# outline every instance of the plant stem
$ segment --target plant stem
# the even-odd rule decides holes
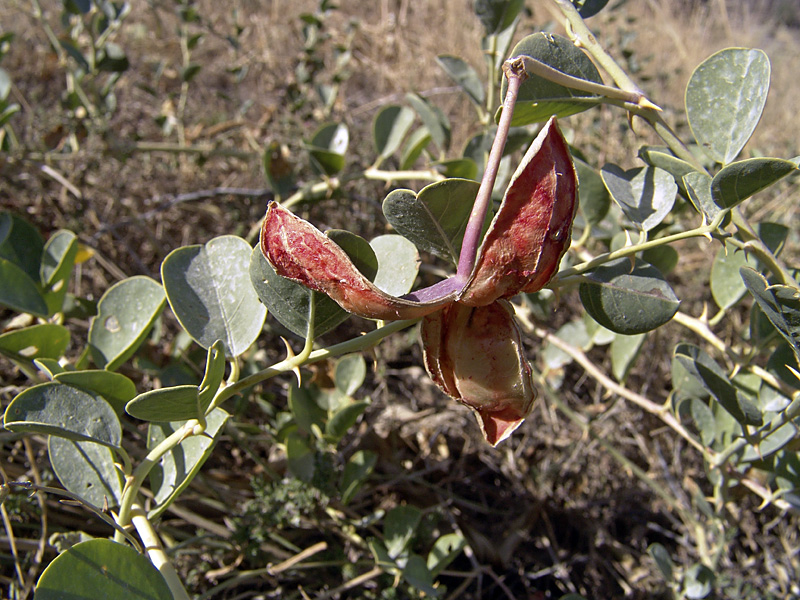
[[[508,80],[507,92],[503,102],[503,107],[495,138],[493,142],[482,179],[464,235],[456,275],[457,279],[465,282],[470,276],[475,265],[482,227],[488,210],[491,204],[491,196],[508,135],[515,105],[521,84],[527,76],[523,59],[519,57],[506,61],[503,65],[503,70]]]
[[[141,506],[136,504],[131,511],[131,519],[145,547],[148,557],[164,578],[172,594],[174,600],[191,600],[177,573],[168,558],[157,534]]]

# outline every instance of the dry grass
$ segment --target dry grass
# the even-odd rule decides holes
[[[294,69],[303,52],[299,14],[317,9],[314,0],[198,1],[208,31],[193,58],[204,66],[189,90],[185,122],[188,143],[251,153],[240,159],[213,155],[202,161],[167,153],[133,152],[127,156],[108,151],[116,142],[163,141],[156,116],[173,113],[180,94],[180,50],[174,34],[178,21],[167,2],[136,2],[120,38],[133,63],[118,88],[119,109],[104,137],[89,135],[79,153],[59,154],[63,78],[40,29],[30,20],[28,2],[13,0],[0,6],[0,24],[19,33],[6,62],[25,110],[15,123],[31,155],[0,157],[0,207],[20,211],[46,232],[63,226],[74,230],[104,258],[85,266],[77,286],[95,299],[122,275],[158,275],[158,266],[170,250],[228,232],[244,235],[263,214],[265,198],[217,198],[207,202],[161,206],[171,195],[223,186],[264,187],[258,152],[269,140],[288,144],[294,158],[323,115],[318,103],[288,114],[288,89],[295,81]],[[374,402],[346,450],[373,449],[381,457],[373,483],[344,514],[354,520],[405,501],[428,509],[443,531],[458,526],[472,547],[450,570],[476,574],[461,598],[556,598],[570,590],[596,598],[669,598],[646,550],[652,541],[665,544],[681,566],[698,559],[691,532],[651,490],[609,457],[600,444],[543,399],[513,442],[495,452],[480,444],[470,414],[440,396],[421,374],[419,351],[413,339],[400,335],[377,349],[377,367],[365,389]],[[763,47],[773,63],[772,86],[765,115],[748,149],[787,157],[799,154],[794,111],[800,43],[797,30],[773,23],[767,4],[727,2],[727,19],[714,18],[720,2],[639,1],[599,15],[589,22],[615,58],[631,51],[634,76],[680,132],[688,130],[680,107],[691,70],[714,51],[730,45]],[[454,155],[477,129],[472,109],[435,64],[436,54],[459,54],[483,72],[479,27],[468,0],[343,0],[326,24],[334,44],[347,42],[350,21],[359,20],[352,42],[353,59],[331,116],[350,124],[355,155],[368,161],[372,151],[370,123],[376,108],[413,90],[427,93],[452,119]],[[577,366],[563,371],[562,399],[592,422],[593,430],[688,506],[693,490],[707,491],[705,472],[697,456],[654,418],[610,397]],[[248,481],[267,466],[283,473],[285,466],[262,425],[270,418],[251,406],[236,418],[263,428],[241,440],[227,436],[182,502],[189,512],[161,525],[175,541],[188,541],[205,526],[200,517],[229,526],[252,496]],[[730,521],[740,532],[719,564],[720,576],[755,586],[751,597],[786,597],[798,575],[796,521],[769,509],[759,512],[752,496],[744,495]],[[609,161],[632,167],[641,141],[616,111],[603,109],[568,119],[577,144],[597,166]],[[309,209],[316,222],[349,225],[359,233],[383,228],[376,207],[386,191],[378,185],[356,184],[340,199],[329,200]],[[192,541],[178,558],[195,590],[203,591],[236,570],[243,550],[221,534],[208,546]],[[347,579],[340,569],[320,569],[246,581],[227,597],[299,597],[298,587],[315,588],[317,575],[330,589]],[[628,385],[658,402],[668,394],[672,330],[651,335],[643,352],[649,359],[632,374]],[[342,548],[342,556],[368,560],[368,552],[347,540],[327,514],[314,514],[306,527],[280,531],[301,549],[323,539]],[[697,307],[706,294],[690,266],[709,264],[706,245],[686,244],[681,262]],[[54,527],[94,528],[79,511],[52,503],[49,514]],[[527,1],[532,14],[522,22],[518,38],[553,19],[555,13],[542,0]],[[4,467],[14,479],[32,473],[18,442],[5,445]],[[40,171],[39,160],[47,159],[82,193],[79,199]],[[25,378],[1,362],[5,405]],[[575,297],[564,298],[550,325],[560,324],[581,311]],[[341,598],[376,597],[392,580],[385,577]],[[260,341],[269,359],[278,357],[280,344],[273,334]],[[223,39],[239,23],[243,27],[238,50]],[[789,200],[785,195],[757,209],[771,218],[773,208]],[[280,405],[286,393],[278,382],[266,390]],[[595,349],[590,357],[605,368],[610,365],[604,351]],[[168,351],[154,348],[149,359],[166,364]],[[451,592],[464,581],[451,573],[444,578]],[[39,465],[48,465],[43,446],[35,445]],[[20,518],[36,526],[38,517],[29,509]],[[332,337],[358,333],[358,322]],[[239,83],[231,69],[247,70]],[[796,218],[796,208],[788,208],[785,217]],[[113,229],[131,218],[135,224]]]

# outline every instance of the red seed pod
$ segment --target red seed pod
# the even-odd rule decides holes
[[[535,292],[544,287],[556,272],[561,258],[570,245],[572,224],[577,208],[577,177],[567,144],[557,126],[555,118],[551,118],[529,148],[508,187],[500,207],[484,239],[470,281],[458,301],[473,306],[483,306],[501,298],[509,298],[521,292]]]
[[[433,380],[444,392],[475,411],[485,439],[494,446],[506,438],[520,425],[531,410],[535,396],[531,378],[531,369],[522,352],[520,332],[513,316],[513,308],[506,301],[498,301],[487,306],[471,307],[458,303],[453,303],[423,319],[421,334],[426,369]]]

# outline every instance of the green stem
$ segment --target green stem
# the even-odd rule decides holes
[[[738,208],[730,211],[733,223],[737,228],[739,233],[746,242],[742,245],[734,238],[730,239],[731,243],[738,245],[744,250],[751,252],[777,277],[783,285],[789,285],[796,286],[797,283],[791,273],[780,264],[772,252],[763,242],[747,219]]]
[[[136,529],[144,545],[149,559],[162,575],[170,590],[174,600],[191,600],[177,573],[166,554],[159,538],[142,507],[135,504],[131,512],[132,524]]]
[[[724,218],[725,213],[721,212],[710,224],[649,241],[624,247],[614,251],[602,254],[590,260],[561,271],[553,281],[559,285],[568,285],[573,282],[578,282],[582,280],[582,274],[596,267],[619,258],[630,256],[642,251],[689,238],[706,236],[715,231]]]

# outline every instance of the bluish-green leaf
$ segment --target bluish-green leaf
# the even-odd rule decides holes
[[[326,231],[326,235],[345,251],[348,256],[359,271],[368,279],[373,281],[378,269],[378,261],[374,251],[369,242],[356,234],[346,230],[336,229]]]
[[[334,443],[338,443],[351,427],[352,427],[370,404],[366,401],[356,401],[348,404],[340,408],[329,418],[325,424],[325,437]]]
[[[406,99],[419,116],[432,139],[434,143],[443,154],[449,147],[451,138],[451,129],[449,121],[440,108],[432,104],[427,100],[415,93],[407,93]]]
[[[727,309],[735,305],[747,291],[739,272],[740,268],[747,265],[748,261],[744,251],[738,250],[732,244],[726,243],[717,253],[712,264],[710,275],[710,287],[712,296],[717,304],[721,309]]]
[[[699,347],[683,343],[676,351],[676,357],[691,375],[695,377],[729,414],[735,418],[737,422],[743,425],[761,425],[762,421],[761,413],[757,406],[743,393],[737,390],[719,364]]]
[[[224,352],[224,345],[220,339],[209,348],[207,353],[206,368],[203,380],[198,387],[198,399],[200,410],[205,413],[219,389],[223,381],[226,367],[226,358]]]
[[[651,167],[636,168],[626,171],[615,165],[609,163],[601,169],[602,178],[612,197],[631,221],[643,231],[649,231],[662,222],[672,209],[677,192],[677,185],[671,175],[662,169]]]
[[[386,105],[378,112],[373,122],[373,138],[378,155],[384,158],[388,158],[397,151],[415,119],[415,112],[408,107],[393,105]]]
[[[459,255],[464,233],[479,186],[475,181],[460,179],[449,179],[426,186],[417,194],[410,190],[396,190],[390,193],[383,202],[383,212],[389,222],[398,232],[416,245],[420,250],[432,253],[456,263]],[[490,221],[491,213],[487,217],[486,227]]]
[[[359,450],[354,453],[347,462],[342,473],[342,480],[340,485],[341,493],[341,500],[344,505],[348,504],[360,487],[368,478],[377,462],[377,454],[371,451],[365,450]]]
[[[76,387],[103,397],[114,409],[118,416],[124,412],[125,405],[136,396],[136,386],[129,378],[122,374],[103,370],[82,370],[80,371],[62,371],[53,375],[54,381]]]
[[[189,484],[209,456],[222,433],[225,425],[230,416],[225,410],[216,407],[206,418],[206,428],[203,434],[189,437],[167,453],[150,473],[150,486],[155,496],[156,508],[148,513],[148,519],[154,520],[172,503]],[[180,428],[186,422],[151,423],[148,429],[148,448],[152,449]]]
[[[54,382],[48,382],[28,388],[15,397],[6,410],[4,420],[5,427],[12,431],[53,435],[77,441],[92,441],[113,447],[119,447],[121,440],[121,428],[119,420],[111,405],[99,396],[87,392],[75,387]]]
[[[571,0],[583,18],[586,19],[593,16],[602,10],[607,5],[609,0]]]
[[[92,539],[75,545],[55,558],[43,572],[36,585],[34,600],[107,600],[112,598],[122,600],[173,600],[172,594],[161,574],[147,557],[128,546],[106,539]]]
[[[406,560],[402,570],[402,576],[404,580],[414,588],[425,594],[426,596],[435,598],[439,596],[439,591],[434,586],[433,575],[427,567],[425,559],[418,555],[412,553]]]
[[[40,273],[41,259],[45,243],[39,231],[23,218],[10,212],[0,212],[0,259],[6,259],[21,269],[34,282],[38,283],[40,279]]]
[[[460,533],[449,533],[441,536],[436,540],[427,557],[427,567],[435,577],[455,559],[462,551],[466,546],[466,541]]]
[[[63,357],[70,340],[70,332],[66,327],[52,323],[41,323],[20,329],[12,330],[0,335],[0,353],[13,360],[23,363],[29,363],[36,359],[48,358],[57,360]]]
[[[78,250],[78,243],[76,235],[69,231],[62,230],[55,233],[50,237],[44,247],[40,267],[40,278],[44,293],[44,297],[48,307],[49,314],[54,314],[61,311],[63,306],[68,287],[68,281],[71,274]]]
[[[486,100],[486,93],[483,81],[471,65],[459,57],[445,54],[438,56],[436,60],[439,65],[445,72],[466,94],[473,103],[482,108]]]
[[[574,158],[574,163],[579,182],[579,209],[588,225],[595,225],[603,220],[608,213],[610,206],[611,198],[601,176],[598,171],[582,160]]]
[[[405,551],[421,520],[422,514],[420,510],[414,506],[402,505],[389,510],[384,520],[383,529],[386,547],[388,554],[392,559],[396,559]]]
[[[768,57],[761,49],[729,48],[715,53],[696,68],[687,85],[685,99],[688,121],[695,138],[713,160],[726,165],[734,160],[751,136],[757,125],[766,102],[770,80],[770,66]]]
[[[312,159],[312,162],[322,174],[329,176],[335,175],[343,169],[345,162],[345,156],[349,143],[349,132],[346,126],[342,124],[331,123],[322,126],[316,131],[307,147]]]
[[[622,258],[599,267],[587,274],[586,279],[580,286],[580,298],[587,311],[600,324],[617,333],[633,335],[653,330],[669,321],[678,310],[680,303],[669,285],[655,268],[644,262],[637,259],[633,264],[629,258]]]
[[[741,276],[748,290],[753,296],[761,309],[775,327],[793,347],[796,353],[800,356],[800,290],[796,287],[781,285],[769,285],[765,278],[752,268],[743,266],[740,270]]]
[[[475,13],[483,25],[486,36],[495,35],[502,31],[506,30],[513,22],[521,10],[524,6],[524,0],[474,0],[473,7]]]
[[[647,551],[656,564],[660,571],[666,582],[671,583],[673,577],[674,565],[668,552],[664,546],[658,543],[654,543],[647,547]]]
[[[215,238],[203,246],[188,246],[174,250],[167,256],[162,264],[161,271],[164,288],[172,310],[182,326],[201,347],[208,348],[218,340],[222,340],[227,357],[238,357],[251,346],[261,332],[267,310],[260,302],[251,282],[249,267],[252,250],[249,244],[241,238],[229,235]]]
[[[373,281],[378,288],[387,293],[394,296],[401,296],[411,291],[418,273],[420,262],[419,254],[415,245],[403,236],[392,234],[386,234],[373,239],[370,243],[378,260],[378,270]]]
[[[115,465],[116,458],[109,447],[94,442],[76,441],[50,435],[48,442],[48,452],[51,464],[58,479],[64,487],[96,507],[103,507],[106,502],[110,508],[118,504],[122,496],[123,482],[121,473]]]
[[[312,395],[306,387],[298,387],[295,382],[289,387],[288,400],[289,408],[299,429],[309,435],[314,435],[316,431],[323,431],[327,417],[326,411],[319,406]]]
[[[138,395],[127,404],[125,408],[126,412],[137,419],[154,422],[179,421],[201,418],[204,411],[200,408],[198,389],[195,385],[181,385],[152,390]]]
[[[572,89],[535,75],[532,75],[522,83],[511,124],[517,126],[546,121],[552,116],[565,117],[588,109],[600,103],[599,97],[581,90]],[[557,35],[539,32],[528,36],[519,42],[510,53],[511,57],[527,55],[565,74],[595,83],[602,83],[602,78],[590,58],[569,40]],[[507,81],[504,77],[500,96],[504,99],[507,89]],[[494,118],[499,119],[500,110]]]
[[[617,334],[611,344],[610,349],[612,368],[612,373],[617,381],[623,382],[638,356],[646,337],[646,334],[631,335],[633,336]]]
[[[734,207],[756,193],[772,185],[779,180],[798,168],[793,163],[786,160],[771,158],[753,158],[729,164],[719,171],[714,177],[711,183],[711,192],[713,200],[720,208],[727,209]]]
[[[279,276],[265,258],[260,248],[256,246],[251,253],[250,266],[250,276],[252,284],[258,296],[268,309],[270,314],[285,327],[300,337],[305,338],[308,330],[309,304],[312,298],[315,304],[314,337],[318,337],[333,329],[351,316],[326,295],[312,291],[298,283]]]
[[[457,158],[442,161],[438,161],[432,165],[437,171],[447,178],[458,178],[478,181],[478,164],[470,158]]]
[[[104,293],[98,304],[98,314],[91,321],[88,339],[93,359],[98,366],[110,371],[114,371],[137,351],[165,306],[165,296],[163,287],[149,277],[137,276],[116,283]]]
[[[22,313],[28,313],[43,317],[47,317],[49,313],[48,306],[44,297],[35,281],[28,276],[21,268],[9,260],[0,257],[0,305]]]
[[[421,127],[413,132],[408,138],[401,154],[400,165],[400,169],[406,170],[411,169],[424,150],[432,142],[432,137],[426,127]]]
[[[364,357],[360,354],[351,354],[341,357],[336,363],[334,374],[334,381],[337,388],[344,394],[351,397],[361,386],[365,380],[367,369]]]

